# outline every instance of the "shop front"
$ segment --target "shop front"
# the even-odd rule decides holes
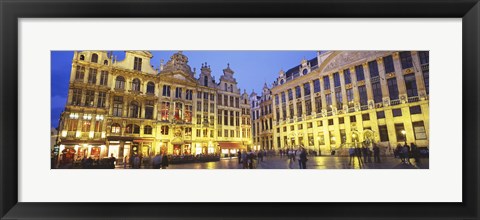
[[[219,148],[220,146],[221,157],[228,157],[237,156],[238,152],[244,150],[246,150],[246,146],[242,145],[241,143],[235,142],[218,142]]]

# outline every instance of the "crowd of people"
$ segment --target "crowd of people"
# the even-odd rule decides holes
[[[251,150],[249,151],[243,150],[238,152],[238,163],[241,164],[243,169],[253,169],[257,168],[258,163],[262,163],[267,156],[273,156],[276,154],[267,150],[261,150],[257,151]],[[286,157],[289,164],[289,168],[292,169],[297,168],[296,164],[298,161],[298,169],[307,169],[307,161],[308,161],[306,149],[302,146],[295,147],[297,148],[292,147],[280,150],[279,154],[281,158]]]
[[[349,164],[347,165],[352,165],[356,159],[358,160],[360,164],[367,163],[372,163],[372,155],[373,157],[373,162],[376,163],[381,163],[380,156],[380,148],[375,144],[373,144],[373,148],[371,149],[368,147],[364,145],[361,147],[357,147],[351,146],[349,149]]]
[[[396,158],[400,158],[401,162],[405,164],[411,164],[410,159],[413,158],[415,162],[416,163],[420,163],[420,152],[418,147],[413,143],[410,144],[410,146],[405,143],[403,146],[400,144],[398,144],[394,151],[394,157]]]

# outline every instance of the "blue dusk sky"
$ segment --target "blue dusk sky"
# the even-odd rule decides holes
[[[271,84],[278,76],[279,71],[283,69],[285,71],[300,64],[301,60],[304,58],[308,60],[316,56],[316,51],[182,51],[188,57],[191,68],[196,68],[196,78],[200,72],[201,64],[206,62],[211,67],[212,73],[217,83],[228,63],[234,72],[234,76],[237,80],[239,87],[243,93],[244,88],[249,95],[253,90],[260,94],[265,81],[270,88]],[[51,126],[55,128],[58,126],[60,114],[64,109],[67,99],[69,80],[73,55],[73,51],[51,51]],[[151,63],[155,68],[159,68],[161,58],[165,64],[176,51],[151,51],[153,55]],[[124,59],[124,51],[113,51],[119,61]]]

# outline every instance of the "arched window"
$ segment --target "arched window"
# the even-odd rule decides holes
[[[85,56],[84,55],[80,55],[80,60],[85,60]]]
[[[152,127],[148,125],[144,127],[144,134],[152,134]]]
[[[139,134],[140,132],[140,127],[138,125],[134,124],[128,124],[125,129],[125,133],[128,134]]]
[[[104,60],[104,64],[103,62],[104,65],[108,65],[108,60]]]
[[[115,84],[115,88],[120,89],[124,89],[125,85],[125,78],[121,76],[117,76]]]
[[[112,123],[111,129],[111,133],[114,134],[120,134],[121,132],[121,127],[118,123],[114,123],[113,125]]]
[[[136,78],[132,81],[132,91],[140,91],[140,80]]]
[[[138,118],[139,114],[139,106],[138,102],[134,101],[133,100],[130,104],[129,109],[129,116],[132,118]]]
[[[204,76],[204,85],[207,86],[208,86],[208,77],[206,76]]]
[[[147,84],[147,88],[146,93],[150,94],[154,94],[155,92],[155,84],[152,82],[148,82]]]
[[[93,55],[92,53],[91,62],[97,63],[98,61],[98,56],[95,52]]]

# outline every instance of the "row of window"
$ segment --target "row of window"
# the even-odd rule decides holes
[[[378,65],[376,60],[369,62],[368,63],[370,74],[373,98],[375,103],[381,103],[383,98],[379,75]],[[414,74],[409,74],[404,76],[407,95],[409,97],[413,97],[418,96],[417,86],[415,76]],[[343,97],[341,91],[340,74],[337,72],[333,74],[335,93],[335,97],[338,109],[342,108],[344,104]],[[389,93],[390,100],[397,100],[399,95],[396,78],[389,78],[387,82]],[[402,68],[409,68],[413,66],[410,51],[400,52]],[[361,105],[367,105],[368,100],[366,88],[366,84],[358,87],[358,91]],[[391,55],[383,58],[386,73],[394,72],[393,59]],[[365,79],[363,65],[355,66],[355,70],[357,81],[362,81]],[[428,56],[428,52],[423,51],[418,52],[421,64],[428,64],[429,60]],[[348,68],[344,70],[344,75],[345,85],[351,84],[352,80],[351,79],[350,69]],[[354,97],[352,88],[344,90],[346,93],[347,103],[351,103]],[[427,69],[423,74],[426,89],[428,95],[429,85],[429,73]],[[330,90],[330,76],[323,76],[324,86],[324,90]],[[311,94],[310,83],[304,83],[303,88],[304,96],[308,96]],[[320,80],[318,79],[313,80],[314,93],[320,92]],[[295,96],[297,99],[302,97],[301,88],[299,85],[294,88]],[[287,93],[289,102],[293,100],[293,90],[288,88]],[[330,106],[332,102],[330,94],[326,94],[326,98],[327,106]],[[286,103],[286,96],[285,92],[281,92],[281,102]],[[275,104],[278,105],[280,104],[279,96],[275,94]]]
[[[90,62],[97,63],[98,63],[98,54],[94,53],[91,56]],[[85,59],[85,55],[81,54],[79,58],[79,59],[84,61]],[[106,65],[108,65],[108,60],[104,60],[103,64]]]
[[[108,71],[102,70],[98,76],[97,75],[98,70],[94,68],[89,68],[87,79],[87,83],[89,84],[96,85],[98,79],[99,85],[107,85],[108,83],[108,75],[109,75]],[[85,74],[85,67],[83,66],[77,66],[76,68],[75,77],[75,81],[79,81],[84,82]],[[100,78],[97,77],[99,76]]]

